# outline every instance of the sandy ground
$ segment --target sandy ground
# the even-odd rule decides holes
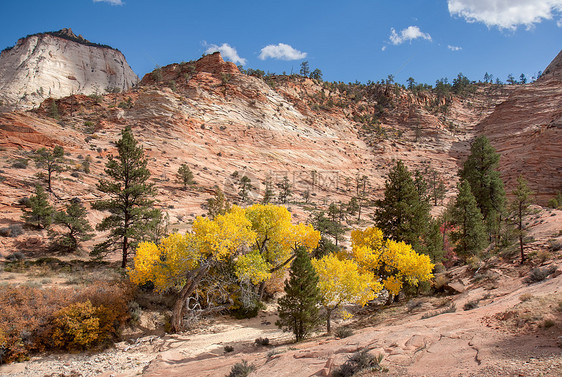
[[[562,376],[562,275],[557,272],[541,282],[527,284],[524,279],[537,264],[520,266],[517,260],[507,263],[492,259],[475,273],[464,266],[447,272],[450,281],[461,283],[461,292],[451,296],[417,298],[412,301],[381,310],[367,310],[350,322],[356,334],[342,340],[321,333],[307,342],[297,344],[291,343],[291,334],[281,332],[275,325],[275,305],[270,306],[253,319],[239,320],[219,316],[203,322],[193,331],[172,335],[155,335],[133,338],[101,353],[65,354],[49,354],[32,357],[30,361],[0,366],[0,375],[19,377],[68,376],[163,376],[226,376],[235,363],[246,360],[258,368],[251,376],[302,376],[327,375],[356,351],[367,350],[374,355],[381,354],[389,376]],[[546,243],[561,242],[562,211],[544,211],[530,217],[531,234],[537,241],[529,245],[528,253],[546,253]],[[540,268],[556,266],[562,272],[562,255],[549,253]],[[270,346],[260,346],[254,342],[258,338],[269,338]],[[463,310],[466,303],[478,301],[478,306],[471,310]],[[457,308],[453,313],[439,313],[452,304]],[[225,346],[233,347],[233,351],[226,353]]]

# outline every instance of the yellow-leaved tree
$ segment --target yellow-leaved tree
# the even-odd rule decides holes
[[[319,279],[318,286],[321,293],[321,302],[326,311],[327,325],[327,332],[331,333],[331,314],[345,304],[357,304],[363,306],[375,297],[377,292],[382,291],[382,286],[371,272],[361,271],[355,260],[345,259],[340,259],[336,254],[329,254],[318,260],[313,258],[312,263],[318,275]]]
[[[161,291],[171,288],[176,288],[179,292],[173,308],[171,323],[171,330],[175,332],[181,331],[186,302],[203,278],[212,267],[218,263],[226,263],[234,260],[248,249],[248,245],[255,243],[256,234],[251,228],[251,224],[245,215],[244,209],[234,206],[230,211],[223,215],[218,215],[212,220],[198,216],[194,222],[192,232],[183,235],[176,233],[162,239],[160,243],[144,242],[138,246],[134,262],[134,268],[129,270],[130,280],[137,284],[143,284],[149,281],[153,282],[156,290]]]
[[[364,272],[369,271],[379,278],[384,287],[390,294],[389,301],[402,290],[405,283],[416,287],[421,281],[427,281],[433,277],[432,273],[434,265],[431,261],[429,256],[417,253],[411,246],[403,242],[397,242],[390,239],[384,239],[382,231],[376,227],[371,227],[364,230],[354,230],[351,234],[353,258]]]
[[[309,225],[291,223],[291,215],[285,207],[272,205],[255,205],[245,209],[235,206],[224,214],[217,214],[213,219],[197,217],[190,233],[182,234],[175,233],[161,240],[159,244],[148,242],[141,243],[138,247],[135,259],[135,267],[129,271],[131,281],[139,285],[151,281],[159,292],[173,287],[179,291],[172,313],[171,330],[176,332],[181,329],[187,301],[211,269],[225,265],[231,265],[240,284],[260,288],[260,297],[265,281],[269,279],[272,273],[282,269],[294,258],[296,247],[303,246],[309,250],[316,247],[321,235]]]
[[[288,267],[289,263],[295,258],[297,248],[302,246],[309,252],[317,246],[320,239],[320,232],[316,231],[313,226],[300,223],[295,225],[291,221],[291,213],[283,206],[278,206],[270,204],[254,204],[246,209],[246,216],[251,223],[251,228],[256,234],[253,257],[256,263],[260,263],[267,267],[268,278],[273,273]],[[268,279],[264,279],[260,283],[258,298],[261,299],[265,285],[263,283]]]

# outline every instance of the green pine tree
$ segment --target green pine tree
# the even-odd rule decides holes
[[[34,226],[45,229],[51,225],[53,220],[53,209],[48,200],[48,195],[41,185],[36,185],[35,195],[29,198],[29,206],[30,210],[25,210],[22,216],[25,222]]]
[[[355,177],[356,189],[356,196],[358,200],[358,215],[357,219],[358,223],[361,221],[361,217],[362,209],[363,209],[366,198],[366,194],[367,184],[368,177],[365,175],[360,176],[359,174]]]
[[[213,197],[208,199],[207,198],[208,218],[213,219],[218,215],[223,215],[230,210],[231,206],[223,191],[217,186]]]
[[[306,337],[316,328],[319,323],[320,292],[318,286],[318,277],[313,267],[309,257],[305,249],[301,247],[296,252],[296,257],[293,261],[291,266],[289,279],[285,284],[285,296],[279,299],[279,320],[275,323],[279,327],[294,333],[297,342],[302,340]]]
[[[53,99],[50,103],[50,104],[47,110],[47,116],[58,120],[60,117],[58,106],[55,99]]]
[[[471,191],[483,216],[490,239],[494,236],[498,236],[501,217],[505,209],[505,190],[498,169],[500,156],[491,145],[486,136],[480,136],[474,140],[471,146],[471,153],[464,165],[459,174],[461,181],[466,180],[470,185]]]
[[[98,255],[115,250],[120,250],[122,254],[122,269],[127,266],[128,256],[135,247],[137,243],[145,239],[152,229],[156,227],[161,220],[162,216],[161,212],[153,207],[155,191],[153,184],[149,183],[150,173],[147,167],[147,162],[143,148],[136,142],[130,127],[126,127],[121,133],[121,139],[117,140],[118,157],[110,156],[106,166],[105,173],[109,176],[109,180],[101,179],[97,186],[100,191],[109,195],[109,199],[102,200],[95,202],[93,208],[110,212],[109,216],[105,217],[95,228],[99,231],[110,231],[108,239],[95,247],[92,253]]]
[[[292,194],[291,185],[288,177],[286,175],[281,182],[277,184],[279,191],[278,197],[280,203],[286,204],[290,198]]]
[[[411,174],[401,160],[398,160],[393,168],[389,172],[385,185],[384,199],[377,201],[377,208],[374,218],[376,224],[383,232],[385,236],[390,237],[397,241],[403,241],[413,246],[414,249],[419,252],[427,252],[423,239],[427,233],[430,220],[429,207],[427,200],[421,199],[419,189],[422,183],[418,182],[418,187]]]
[[[74,251],[77,250],[79,242],[86,241],[93,237],[92,228],[86,217],[87,211],[83,204],[76,200],[72,200],[66,207],[64,211],[57,211],[54,216],[54,223],[61,225],[66,228],[68,232],[61,237],[58,241],[59,244],[65,247],[70,251]]]
[[[347,205],[347,212],[350,216],[354,216],[355,214],[359,212],[359,202],[358,198],[354,196],[354,197],[351,198]]]
[[[333,202],[329,206],[328,211],[328,215],[329,219],[327,231],[326,233],[330,235],[334,238],[336,247],[338,244],[339,238],[345,231],[344,227],[342,223],[343,217],[343,208],[342,203],[338,204]]]
[[[517,180],[517,188],[512,193],[514,197],[510,207],[511,216],[517,228],[517,234],[519,241],[521,259],[521,263],[525,262],[524,245],[524,237],[526,233],[526,228],[523,220],[526,215],[529,214],[529,207],[531,200],[531,196],[535,194],[528,188],[527,181],[520,175]]]
[[[428,199],[433,202],[433,206],[437,206],[439,201],[442,202],[445,196],[446,192],[446,188],[441,175],[433,168],[429,166],[426,166],[423,172],[423,176],[426,182],[428,191]]]
[[[240,202],[243,203],[250,201],[250,199],[249,195],[252,190],[254,190],[254,187],[251,180],[248,176],[244,175],[245,176],[242,176],[239,182],[239,192]]]
[[[262,204],[266,204],[270,203],[273,199],[274,195],[273,188],[273,184],[270,176],[267,176],[265,181],[264,182],[265,189],[264,192],[262,200]]]
[[[335,203],[329,208],[333,211],[327,217],[325,212],[321,211],[315,212],[312,216],[311,222],[316,230],[320,231],[322,237],[329,236],[335,241],[337,246],[339,238],[344,232],[343,226],[338,222],[338,215],[339,209]]]
[[[428,253],[433,263],[437,263],[441,262],[444,254],[444,247],[443,236],[441,232],[441,228],[442,222],[438,219],[431,219],[428,228],[428,232],[424,239]]]
[[[188,185],[192,185],[194,182],[193,178],[193,174],[190,169],[188,165],[184,162],[178,169],[176,176],[177,181],[183,185],[184,190],[187,189]]]
[[[41,168],[45,168],[47,172],[47,191],[52,192],[52,188],[51,184],[52,180],[52,177],[55,172],[61,172],[64,168],[64,147],[56,145],[51,151],[45,148],[41,148],[35,152],[34,160],[35,160],[37,166]]]
[[[430,198],[429,185],[424,175],[420,170],[416,170],[414,173],[413,180],[414,178],[414,184],[418,193],[419,200],[425,202],[429,203]]]
[[[483,218],[475,198],[471,192],[470,185],[466,180],[463,180],[459,187],[459,191],[451,215],[451,223],[455,229],[451,233],[451,240],[456,243],[455,250],[456,253],[466,258],[470,256],[475,255],[481,251],[486,245],[486,236],[483,224]]]

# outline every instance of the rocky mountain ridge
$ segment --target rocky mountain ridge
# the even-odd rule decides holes
[[[76,36],[71,29],[63,29],[57,32],[34,34],[18,40],[15,46],[3,50],[0,56],[0,111],[33,108],[47,98],[59,98],[74,94],[99,94],[116,90],[125,91],[135,86],[139,79],[132,70],[121,52],[108,46],[93,43],[80,36]]]
[[[562,85],[554,79],[523,85],[474,84],[474,90],[460,95],[441,96],[431,91],[414,92],[391,84],[361,85],[323,82],[297,76],[276,76],[256,77],[241,73],[234,64],[225,62],[218,52],[195,61],[163,67],[145,76],[137,87],[127,91],[96,96],[73,95],[54,101],[59,119],[52,118],[53,100],[44,101],[35,111],[5,113],[0,115],[0,153],[3,172],[1,206],[7,222],[20,222],[21,209],[17,202],[32,193],[40,171],[31,164],[25,170],[15,167],[14,161],[29,159],[31,152],[41,147],[64,146],[72,170],[60,175],[53,188],[62,199],[78,196],[87,203],[101,198],[95,184],[102,175],[107,156],[115,153],[115,143],[122,128],[128,125],[145,148],[160,204],[170,215],[174,228],[185,229],[193,217],[205,213],[205,201],[212,195],[215,186],[220,186],[234,203],[238,201],[238,179],[245,174],[251,179],[253,187],[250,197],[256,201],[262,199],[265,178],[270,177],[274,188],[287,176],[292,186],[291,208],[299,220],[306,219],[310,205],[323,209],[331,202],[347,202],[357,194],[356,181],[358,177],[367,176],[366,197],[371,200],[381,196],[387,171],[393,159],[402,159],[411,170],[432,166],[444,178],[449,198],[455,194],[458,170],[468,154],[470,142],[476,134],[487,133],[502,156],[502,175],[510,193],[517,176],[523,173],[543,204],[562,187],[559,115]],[[175,174],[183,162],[194,172],[196,185],[185,191],[175,181]],[[92,161],[89,172],[79,167],[88,157]],[[91,221],[95,223],[103,214],[91,211]],[[8,251],[11,240],[2,240]]]

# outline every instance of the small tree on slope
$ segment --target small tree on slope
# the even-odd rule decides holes
[[[93,254],[98,255],[116,249],[120,249],[122,253],[122,268],[126,267],[130,250],[135,248],[137,243],[145,238],[149,231],[159,223],[162,217],[161,212],[153,207],[154,202],[151,198],[156,194],[153,185],[149,183],[150,173],[147,167],[147,161],[142,147],[138,145],[129,126],[121,132],[121,139],[117,141],[118,157],[110,156],[106,166],[105,173],[109,176],[110,180],[101,179],[97,186],[99,190],[109,195],[110,199],[97,201],[94,205],[94,209],[110,211],[110,215],[105,218],[96,227],[98,231],[110,231],[108,239],[94,248]]]
[[[465,180],[469,183],[471,191],[481,212],[490,240],[499,233],[500,220],[505,208],[505,192],[503,184],[498,171],[500,157],[488,140],[485,136],[480,136],[474,140],[471,146],[471,153],[464,165],[459,174],[461,181]]]
[[[285,296],[279,299],[279,320],[275,323],[278,327],[292,331],[294,333],[297,342],[302,340],[307,336],[315,329],[319,322],[319,306],[321,298],[318,286],[318,276],[313,267],[305,248],[301,247],[296,250],[296,257],[292,263],[290,271],[290,278],[285,284]]]
[[[90,240],[93,236],[92,231],[93,229],[88,221],[86,217],[87,211],[83,204],[77,201],[71,201],[64,210],[56,212],[54,216],[54,222],[66,228],[68,232],[61,237],[59,241],[63,246],[67,247],[69,251],[74,251],[78,248],[79,242]]]
[[[22,217],[26,223],[31,224],[39,228],[47,229],[52,223],[53,209],[48,201],[48,196],[42,186],[36,185],[35,195],[30,197],[29,202],[30,211],[24,211]]]
[[[517,233],[519,240],[521,260],[521,264],[525,261],[524,247],[524,238],[526,231],[523,219],[529,212],[530,196],[534,194],[527,186],[527,181],[520,175],[517,180],[517,188],[512,193],[514,198],[511,204],[511,208],[512,219],[516,225],[517,229]]]
[[[459,187],[459,191],[452,212],[452,225],[456,228],[451,233],[451,238],[456,243],[455,252],[465,258],[476,254],[482,250],[486,244],[486,237],[483,225],[483,218],[477,204],[476,200],[472,194],[469,183],[464,179]]]

